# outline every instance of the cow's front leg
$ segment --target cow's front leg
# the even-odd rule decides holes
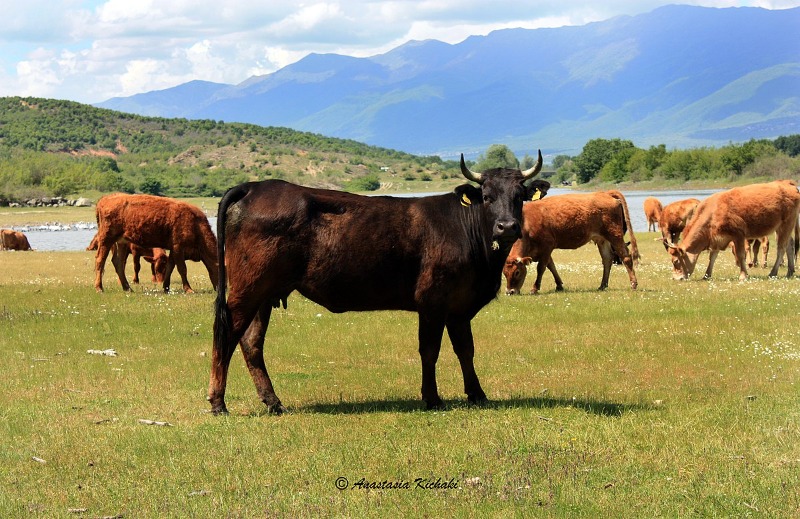
[[[734,245],[734,252],[737,264],[740,268],[740,280],[743,280],[747,278],[746,267],[746,260],[744,257],[744,247],[742,243],[740,247],[741,254],[737,251],[737,247]],[[718,255],[720,251],[717,249],[713,249],[709,251],[709,262],[705,273],[703,279],[707,280],[712,278],[713,269]]]
[[[549,256],[546,250],[540,254],[539,262],[537,262],[536,277],[531,293],[534,294],[538,293],[541,289],[541,285],[544,273],[548,265],[549,260]]]
[[[459,320],[447,322],[447,331],[456,354],[461,366],[464,383],[464,390],[470,403],[478,403],[485,402],[487,398],[485,393],[482,389],[475,371],[473,359],[474,359],[474,342],[471,330],[471,325],[469,320]]]
[[[187,269],[184,256],[182,252],[173,250],[171,254],[171,258],[173,259],[175,267],[178,271],[182,281],[184,293],[194,293],[194,292],[189,283],[187,275]]]
[[[440,350],[442,337],[444,330],[444,322],[437,319],[429,319],[420,314],[418,335],[419,339],[419,351],[421,359],[422,369],[422,388],[421,386],[422,400],[425,402],[428,409],[443,408],[443,403],[438,394],[436,378],[436,365]]]

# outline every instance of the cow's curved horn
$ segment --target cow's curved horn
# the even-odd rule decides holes
[[[473,172],[467,167],[465,162],[463,152],[461,155],[460,166],[463,176],[469,180],[477,183],[482,184],[484,180],[482,174]]]
[[[676,245],[669,240],[665,239],[664,238],[664,242],[668,247],[673,248],[677,248],[677,245]]]
[[[541,150],[538,150],[538,158],[537,162],[534,166],[527,170],[521,172],[524,180],[530,179],[537,175],[540,171],[542,167],[543,161]]]

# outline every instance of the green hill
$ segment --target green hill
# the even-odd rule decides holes
[[[444,162],[438,157],[422,157],[352,141],[276,127],[263,127],[250,124],[138,116],[61,100],[9,97],[0,99],[0,199],[10,200],[39,196],[62,196],[109,191],[150,192],[174,196],[219,196],[228,188],[244,181],[271,178],[281,178],[308,186],[352,190],[415,191],[448,189],[461,182],[457,162]]]

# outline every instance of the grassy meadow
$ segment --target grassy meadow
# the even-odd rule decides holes
[[[282,416],[270,416],[258,399],[240,352],[234,354],[227,393],[228,417],[211,416],[205,399],[210,363],[213,290],[200,264],[189,263],[190,281],[198,293],[164,295],[148,282],[123,294],[108,265],[103,295],[93,292],[92,252],[0,252],[0,344],[5,358],[0,396],[0,506],[3,517],[386,517],[582,516],[627,517],[736,516],[796,517],[800,512],[800,330],[796,324],[800,279],[766,279],[766,270],[755,269],[751,280],[739,283],[731,254],[720,254],[713,281],[672,282],[666,253],[651,233],[638,233],[643,259],[637,270],[640,289],[631,292],[623,267],[613,267],[609,290],[598,293],[601,271],[598,250],[558,251],[555,258],[567,290],[557,294],[548,272],[540,296],[499,296],[473,320],[478,374],[491,402],[478,408],[466,405],[457,361],[445,337],[438,366],[439,389],[448,409],[431,413],[422,409],[415,314],[390,312],[333,314],[293,293],[286,309],[275,310],[267,338],[267,364],[278,394],[291,412]],[[114,357],[86,353],[109,348],[118,352]],[[708,257],[703,255],[697,269],[702,274]]]

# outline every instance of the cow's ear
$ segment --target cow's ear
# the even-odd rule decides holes
[[[537,200],[543,198],[547,193],[550,187],[550,182],[540,179],[535,179],[525,184],[526,194],[526,200]]]
[[[469,184],[464,184],[455,188],[454,192],[457,196],[462,206],[467,207],[474,204],[482,204],[482,193],[481,189]]]

